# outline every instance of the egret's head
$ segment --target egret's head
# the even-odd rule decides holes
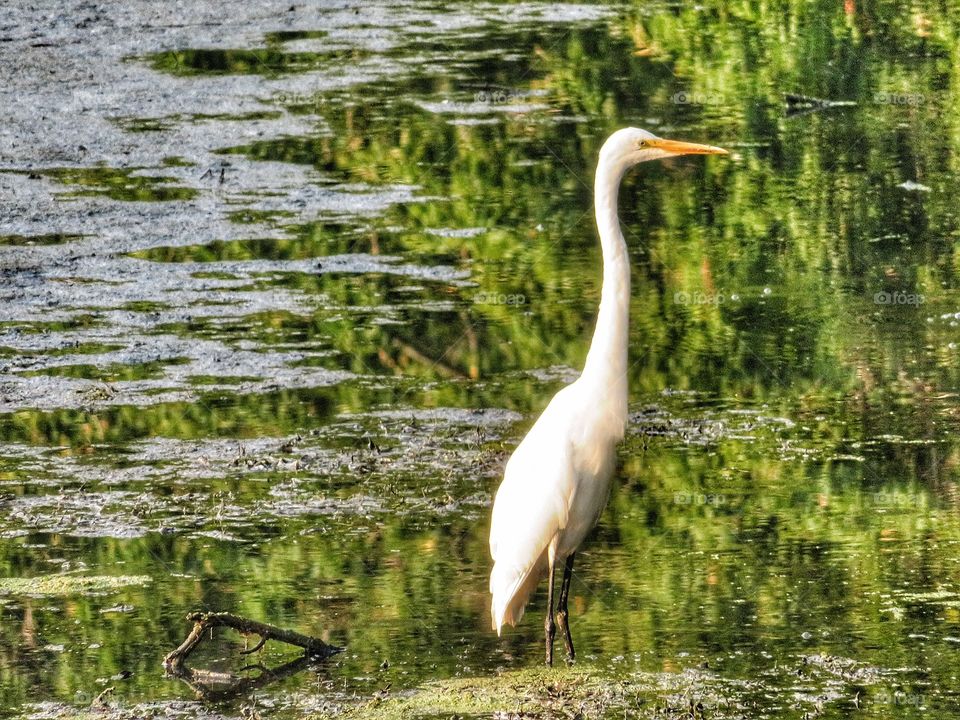
[[[722,148],[661,138],[645,130],[634,128],[624,128],[613,133],[605,142],[600,152],[600,161],[611,167],[618,167],[623,170],[642,162],[670,157],[692,154],[727,154],[727,151]]]

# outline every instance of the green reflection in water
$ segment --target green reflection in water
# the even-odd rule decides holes
[[[583,664],[613,678],[631,668],[676,671],[705,664],[725,678],[763,679],[780,692],[751,700],[756,712],[798,718],[811,708],[785,702],[813,672],[800,656],[837,655],[892,672],[877,679],[846,679],[826,710],[839,718],[859,691],[865,717],[955,715],[960,605],[957,305],[960,237],[955,198],[960,152],[960,17],[922,0],[905,8],[893,3],[702,4],[697,8],[644,8],[606,25],[575,28],[558,39],[544,31],[492,29],[483,42],[512,50],[509,60],[478,56],[457,73],[442,66],[321,97],[328,134],[257,142],[226,150],[256,159],[306,164],[342,182],[415,184],[424,201],[393,206],[370,227],[291,226],[289,239],[152,249],[141,256],[167,262],[303,258],[358,251],[468,267],[473,288],[423,280],[411,294],[397,276],[293,273],[256,282],[296,290],[317,302],[315,313],[264,312],[226,323],[199,319],[159,328],[181,336],[311,347],[362,378],[327,388],[237,396],[219,392],[197,402],[97,411],[20,412],[0,420],[4,440],[76,451],[102,443],[114,450],[137,438],[283,438],[384,408],[512,408],[525,416],[488,454],[507,452],[561,380],[519,373],[582,363],[599,295],[599,254],[592,227],[590,177],[600,143],[612,129],[631,122],[668,135],[729,146],[730,161],[689,160],[639,169],[621,191],[621,214],[635,268],[630,376],[636,416],[609,509],[579,561],[571,606]],[[155,660],[182,639],[181,613],[198,606],[234,610],[317,633],[351,648],[329,672],[366,696],[387,684],[407,689],[427,678],[491,674],[539,661],[539,609],[499,642],[487,626],[485,510],[481,502],[496,486],[496,471],[471,472],[454,453],[447,463],[462,475],[450,491],[455,508],[443,515],[442,471],[388,474],[381,487],[358,476],[272,472],[203,480],[202,493],[229,495],[250,517],[227,525],[236,542],[178,534],[129,539],[28,535],[0,544],[0,575],[44,574],[64,559],[162,578],[150,590],[52,605],[11,598],[0,633],[0,686],[18,701],[38,693],[69,700],[97,678],[132,667],[135,676],[118,691],[130,698],[170,698],[183,690],[154,679]],[[283,519],[259,513],[272,489],[297,481],[318,498],[384,500],[397,488],[424,490],[430,509],[293,514]],[[270,50],[170,52],[154,66],[175,73],[290,72],[330,60]],[[470,102],[489,87],[516,90],[505,102],[521,102],[531,90],[548,109],[493,114],[494,124],[469,125],[427,103]],[[857,106],[787,118],[784,92],[855,101]],[[389,445],[394,438],[359,420],[323,444]],[[22,481],[21,461],[4,459],[0,479]],[[197,529],[223,530],[212,509]],[[896,691],[923,703],[883,704]],[[99,614],[114,603],[129,603],[132,612]],[[64,643],[72,652],[42,652],[42,643]],[[429,233],[439,229],[480,229],[475,234]]]
[[[13,330],[18,333],[43,334],[54,332],[67,332],[75,330],[96,327],[102,323],[101,318],[94,314],[86,313],[77,313],[65,320],[40,322],[34,321],[27,322],[9,321],[0,322],[0,329]]]
[[[0,236],[0,245],[17,246],[42,245],[57,245],[76,241],[81,239],[85,236],[68,234],[52,233],[54,234],[32,236],[12,235],[8,235]]]
[[[0,356],[7,356],[30,357],[45,356],[56,357],[66,355],[100,354],[122,349],[122,345],[114,345],[102,343],[82,343],[75,341],[53,349],[27,351],[17,348],[0,346]]]
[[[286,52],[274,47],[256,50],[236,49],[225,50],[215,49],[195,49],[157,53],[151,60],[152,67],[156,70],[182,76],[203,75],[260,74],[271,75],[304,72],[335,64],[356,62],[367,55],[358,50],[333,50],[326,52]]]
[[[48,168],[37,170],[38,174],[52,179],[65,185],[79,188],[62,194],[66,197],[73,196],[102,196],[121,201],[140,201],[157,202],[183,200],[189,200],[197,196],[197,190],[188,187],[173,185],[176,178],[133,174],[139,170],[135,168],[113,168],[102,166],[94,168],[85,167],[71,168]]]
[[[148,379],[162,377],[166,367],[190,362],[189,358],[167,358],[162,360],[151,361],[133,365],[121,363],[115,363],[104,366],[86,364],[58,365],[37,370],[22,371],[17,373],[24,377],[51,376],[97,380],[104,382],[113,382]]]

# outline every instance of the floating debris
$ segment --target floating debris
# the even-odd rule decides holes
[[[927,186],[911,180],[908,180],[896,186],[899,188],[911,192],[931,192],[931,188]]]
[[[798,94],[791,94],[789,93],[784,95],[786,103],[788,116],[796,116],[818,111],[857,106],[855,101],[822,99]]]

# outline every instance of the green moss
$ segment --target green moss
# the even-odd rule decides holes
[[[552,668],[536,668],[507,673],[493,677],[452,679],[427,683],[413,692],[384,697],[375,697],[364,704],[345,711],[343,717],[361,720],[376,718],[382,720],[435,717],[468,716],[490,716],[499,712],[511,717],[567,718],[572,717],[600,717],[612,712],[618,712],[654,701],[653,694],[658,686],[652,675],[614,681],[588,669]]]

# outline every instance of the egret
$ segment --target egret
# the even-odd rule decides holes
[[[627,356],[630,291],[630,269],[626,243],[619,226],[617,204],[619,185],[626,171],[641,162],[689,154],[727,154],[722,148],[661,138],[640,128],[623,128],[610,135],[600,150],[594,189],[595,213],[603,260],[603,281],[597,322],[583,370],[578,380],[558,391],[509,459],[494,502],[490,535],[490,549],[494,562],[490,580],[492,627],[500,635],[504,623],[513,626],[522,618],[526,603],[545,574],[548,580],[547,611],[544,623],[547,664],[552,665],[555,624],[561,629],[568,659],[572,661],[575,655],[568,619],[568,597],[575,554],[588,532],[593,528],[608,500],[617,446],[624,436],[628,403]],[[564,568],[554,621],[554,569],[561,562]]]

